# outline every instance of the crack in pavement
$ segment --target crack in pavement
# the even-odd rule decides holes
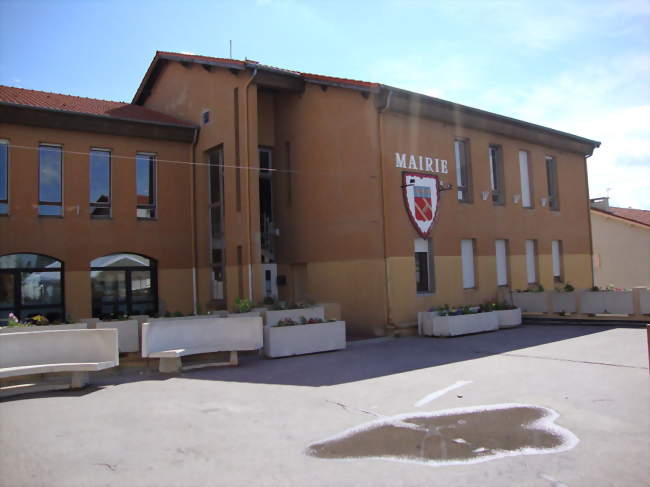
[[[580,360],[569,359],[553,357],[522,354],[510,353],[503,353],[497,355],[514,357],[523,358],[532,358],[537,359],[559,361],[588,364],[609,366],[616,367],[638,369],[646,371],[647,367],[618,364],[603,362]],[[475,353],[484,355],[486,357],[490,356],[494,356],[496,354],[479,351],[474,351]]]

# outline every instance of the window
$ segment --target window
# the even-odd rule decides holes
[[[40,145],[39,150],[39,215],[44,216],[63,216],[62,191],[62,150],[60,146],[48,145]]]
[[[457,139],[454,141],[454,145],[456,168],[456,173],[457,197],[460,202],[472,202],[472,196],[471,179],[470,170],[470,165],[468,157],[468,141],[461,139]]]
[[[156,173],[156,156],[152,154],[138,153],[136,156],[136,179],[137,201],[137,218],[151,219],[156,217]]]
[[[107,150],[93,149],[90,153],[89,183],[90,193],[89,200],[90,202],[91,216],[95,218],[107,217],[111,217],[111,153]]]
[[[92,313],[94,317],[104,318],[117,315],[156,314],[158,310],[157,285],[157,273],[155,261],[141,255],[121,253],[104,256],[93,260],[91,266]]]
[[[521,181],[521,197],[522,207],[527,208],[532,208],[532,195],[530,179],[529,153],[523,150],[519,152],[520,183]]]
[[[476,287],[475,271],[474,264],[474,239],[463,239],[461,242],[461,258],[462,266],[463,288],[466,289],[471,289]]]
[[[8,202],[8,141],[4,140],[0,140],[0,215],[4,215],[8,214],[9,207]]]
[[[501,150],[501,146],[491,145],[489,147],[489,153],[491,177],[491,183],[492,199],[494,204],[501,205],[505,205],[505,194],[503,170],[503,164]]]
[[[212,285],[212,298],[220,301],[225,306],[225,254],[223,220],[224,211],[223,202],[223,152],[221,147],[208,153],[209,165],[209,182],[211,234]]]
[[[507,262],[508,248],[508,244],[507,240],[501,239],[497,239],[495,242],[496,266],[497,280],[497,286],[508,286],[508,266]]]
[[[204,109],[201,116],[203,125],[206,125],[210,123],[210,110],[208,109]]]
[[[23,320],[39,314],[43,315],[51,321],[63,321],[65,317],[63,297],[63,267],[62,262],[47,256],[36,254],[11,254],[0,257],[0,323],[6,322],[9,314],[13,312],[19,319]]]
[[[527,280],[528,284],[533,284],[537,283],[537,264],[536,249],[537,245],[535,240],[525,240],[526,263],[527,275]]]
[[[563,282],[562,265],[562,241],[556,240],[552,240],[552,266],[554,281],[557,282]]]
[[[435,279],[433,261],[433,255],[431,249],[431,241],[428,239],[416,238],[414,242],[415,262],[416,292],[421,293],[431,293],[435,292]]]
[[[547,155],[546,160],[547,183],[548,187],[548,196],[549,208],[555,211],[559,210],[559,199],[558,184],[557,169],[556,158]]]

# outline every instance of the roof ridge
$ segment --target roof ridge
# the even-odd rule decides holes
[[[131,102],[111,100],[73,95],[63,93],[59,93],[51,91],[40,90],[32,89],[0,84],[0,88],[8,88],[31,92],[36,93],[42,93],[55,95],[68,97],[73,98],[89,100],[104,102],[120,104],[124,104],[131,105]]]

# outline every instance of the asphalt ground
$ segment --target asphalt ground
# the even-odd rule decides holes
[[[0,402],[0,486],[23,486],[333,486],[646,486],[650,469],[650,380],[645,329],[554,325],[527,325],[514,329],[447,339],[413,337],[355,342],[343,351],[271,360],[252,355],[242,357],[238,368],[200,368],[173,377],[137,370],[117,376],[98,376],[92,385],[80,391],[65,391],[19,396]],[[508,402],[549,409],[560,415],[553,421],[578,441],[565,451],[505,456],[478,463],[444,465],[389,459],[352,458],[344,459],[319,458],[306,454],[309,445],[372,421],[384,421],[397,415],[426,413],[455,408],[498,407]],[[501,423],[481,435],[507,435],[509,425]]]

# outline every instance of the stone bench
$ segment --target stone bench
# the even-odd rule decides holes
[[[0,388],[0,395],[7,396],[19,393],[70,388],[81,388],[88,383],[88,373],[118,366],[119,362],[117,331],[113,329],[99,330],[72,329],[67,330],[9,333],[0,335],[0,379],[6,379],[37,374],[64,373],[69,372],[71,376],[70,381],[64,384],[52,382],[39,384],[16,385]]]
[[[174,319],[153,320],[142,325],[142,358],[160,358],[159,371],[167,373],[199,367],[226,365],[238,365],[237,351],[259,350],[263,346],[262,317],[212,318],[201,317],[196,319]],[[210,353],[216,352],[230,352],[230,361],[223,363],[211,363],[182,367],[182,356]]]

